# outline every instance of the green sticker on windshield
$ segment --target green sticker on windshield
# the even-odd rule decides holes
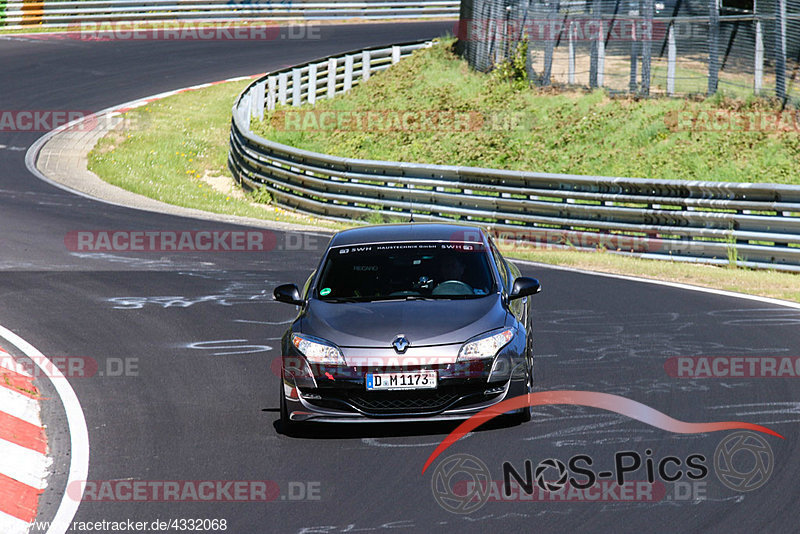
[[[320,290],[320,295],[322,296],[326,296],[331,293],[331,288],[324,288]]]

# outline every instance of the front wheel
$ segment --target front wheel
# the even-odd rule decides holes
[[[291,427],[291,421],[289,417],[287,405],[284,392],[284,385],[281,379],[279,391],[280,393],[280,405],[279,403],[280,411],[280,431],[284,434],[288,434]]]
[[[526,340],[526,347],[527,351],[526,358],[526,393],[531,394],[534,388],[533,383],[534,378],[533,371],[533,359],[532,340],[529,335]],[[522,408],[521,408],[516,417],[519,424],[526,423],[532,420],[533,406],[527,406]]]
[[[532,413],[533,409],[532,406],[527,406],[520,409],[520,411],[517,415],[517,420],[520,424],[529,422],[532,418]],[[529,362],[526,383],[526,393],[533,393],[533,371],[530,359]]]

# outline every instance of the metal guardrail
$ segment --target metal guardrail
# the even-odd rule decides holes
[[[465,221],[489,227],[503,240],[557,247],[596,248],[657,258],[722,263],[737,261],[740,265],[800,271],[800,187],[787,185],[658,180],[523,172],[480,168],[352,159],[311,152],[264,139],[251,132],[249,120],[282,103],[298,106],[344,92],[379,68],[385,68],[427,43],[419,43],[353,52],[269,73],[253,83],[239,96],[234,106],[230,139],[229,167],[238,182],[248,188],[266,187],[276,204],[313,215],[353,222],[378,211],[394,220]]]
[[[373,19],[454,17],[458,15],[460,0],[373,0],[365,1],[335,0],[157,0],[144,1],[124,0],[89,0],[75,1],[41,0],[11,1],[0,0],[0,29],[21,29],[41,27],[73,27],[80,30],[80,25],[105,22],[155,22],[176,20],[187,21],[215,21],[300,19],[313,20],[336,19]]]

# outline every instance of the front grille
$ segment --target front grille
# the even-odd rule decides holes
[[[456,385],[444,385],[435,390],[373,391],[364,390],[362,385],[355,385],[345,388],[320,388],[312,391],[316,394],[321,395],[322,399],[307,399],[308,403],[318,407],[355,412],[360,412],[370,415],[434,414],[449,409],[486,400],[493,396],[484,396],[484,391],[494,386],[481,381],[473,384],[463,383]]]
[[[350,393],[348,397],[349,402],[357,408],[365,412],[385,414],[403,412],[432,412],[441,411],[460,398],[463,395],[450,391],[431,391],[427,392],[413,391],[403,392],[370,392]]]

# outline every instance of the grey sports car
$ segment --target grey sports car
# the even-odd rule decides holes
[[[413,421],[439,419],[463,419],[502,400],[527,393],[533,388],[533,366],[530,295],[541,291],[538,280],[521,276],[518,269],[502,257],[489,236],[479,227],[451,224],[414,223],[362,227],[339,232],[333,237],[318,266],[306,282],[302,292],[294,283],[275,287],[274,299],[299,306],[299,314],[283,337],[280,400],[281,428],[285,431],[295,422]],[[530,420],[530,408],[511,415],[522,421]]]

